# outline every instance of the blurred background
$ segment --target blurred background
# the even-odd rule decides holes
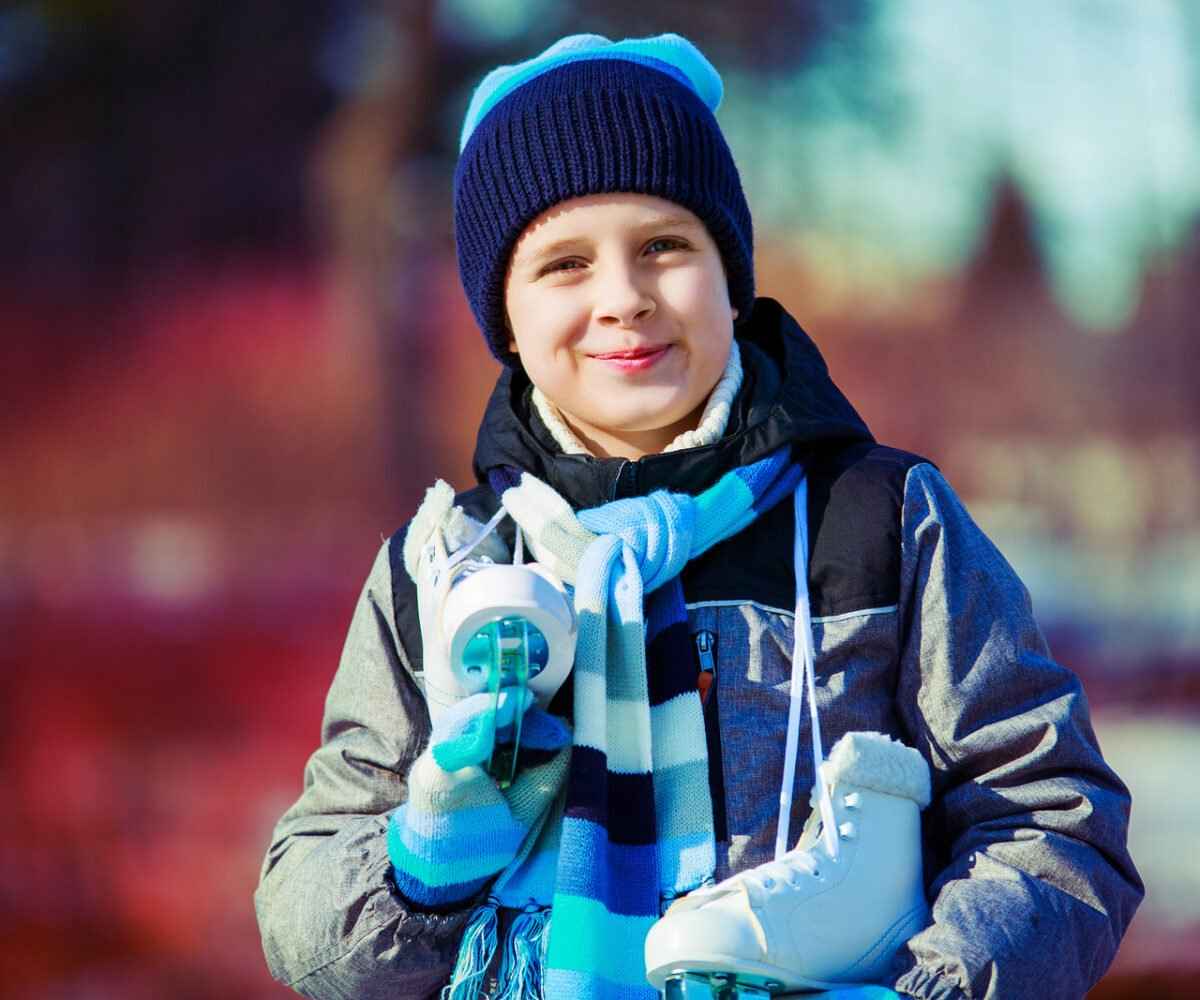
[[[1054,654],[1084,676],[1103,750],[1134,791],[1132,843],[1149,895],[1096,997],[1193,997],[1200,955],[1200,401],[1195,315],[1200,295],[1200,4],[1162,0],[1014,0],[1000,5],[915,0],[713,3],[592,0],[585,7],[545,0],[256,0],[247,4],[29,0],[0,7],[0,827],[0,995],[41,1000],[292,996],[268,978],[250,900],[274,822],[298,795],[351,609],[380,540],[402,526],[436,475],[467,485],[474,433],[497,369],[473,324],[455,270],[450,192],[458,129],[473,85],[496,63],[521,61],[570,31],[624,37],[675,30],[695,40],[725,75],[722,121],[755,211],[759,293],[780,298],[822,346],[833,374],[882,441],[933,457],[1028,584]]]

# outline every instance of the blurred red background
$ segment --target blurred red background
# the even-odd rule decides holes
[[[674,29],[696,40],[726,75],[720,114],[755,212],[759,291],[782,300],[821,345],[834,375],[881,440],[934,457],[1028,584],[1055,654],[1084,676],[1103,748],[1134,791],[1133,849],[1149,894],[1098,997],[1190,996],[1200,964],[1200,813],[1191,772],[1200,758],[1200,415],[1193,318],[1200,281],[1200,20],[1187,3],[972,7],[901,1],[743,4],[735,24],[720,4],[591,2],[585,17],[548,0],[109,5],[51,1],[10,4],[0,14],[0,372],[0,776],[8,793],[0,837],[0,995],[27,998],[285,997],[263,961],[251,898],[274,821],[297,796],[353,602],[380,540],[401,526],[435,476],[466,485],[476,424],[496,372],[456,282],[450,190],[458,127],[471,88],[490,66],[522,59],[572,30],[629,36]]]

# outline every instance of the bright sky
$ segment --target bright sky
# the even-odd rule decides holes
[[[831,45],[823,61],[785,80],[726,73],[727,101],[718,113],[742,168],[758,225],[794,227],[799,241],[820,247],[830,269],[856,265],[862,279],[896,268],[910,276],[961,266],[981,235],[991,181],[1005,172],[1017,180],[1029,201],[1055,293],[1077,320],[1095,331],[1119,328],[1134,305],[1143,269],[1153,254],[1178,246],[1200,214],[1200,58],[1200,9],[1166,0],[1010,0],[1006,4],[888,0],[865,36]]]

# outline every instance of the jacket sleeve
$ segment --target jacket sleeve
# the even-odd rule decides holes
[[[1053,660],[1033,616],[1028,592],[1006,560],[973,521],[940,472],[924,462],[908,472],[901,519],[900,662],[897,701],[902,723],[931,766],[934,798],[924,817],[926,877],[933,923],[907,943],[895,987],[899,992],[932,1000],[1028,997],[1079,999],[1104,974],[1144,892],[1126,845],[1131,796],[1102,758],[1079,678]]]
[[[376,559],[356,607],[336,674],[326,698],[320,745],[306,764],[303,792],[276,824],[254,898],[266,959],[273,977],[305,996],[326,1000],[435,996],[448,978],[472,901],[453,912],[417,912],[405,904],[395,888],[386,843],[387,816],[406,798],[406,775],[430,734],[428,712],[394,622],[389,552],[386,544]]]

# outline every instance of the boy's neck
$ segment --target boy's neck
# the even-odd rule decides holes
[[[613,432],[583,425],[562,411],[558,411],[564,422],[590,454],[598,458],[611,458],[618,457],[636,461],[648,455],[660,453],[680,435],[697,427],[705,408],[707,399],[694,410],[679,421],[666,427],[643,431]]]

